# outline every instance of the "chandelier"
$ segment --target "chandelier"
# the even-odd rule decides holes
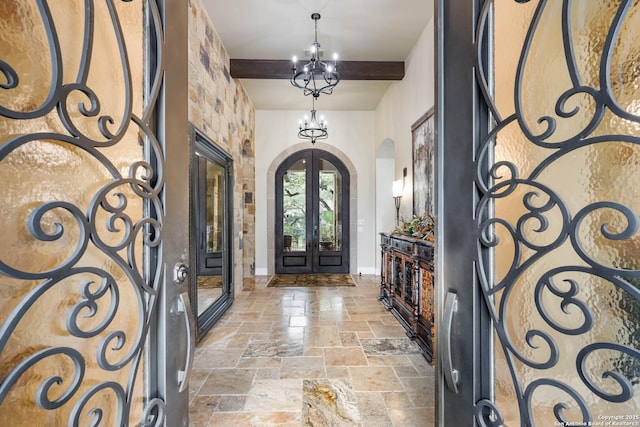
[[[302,139],[309,139],[313,145],[318,140],[325,140],[328,136],[327,127],[327,123],[321,115],[319,122],[316,118],[315,99],[314,97],[314,101],[310,119],[306,116],[299,123],[299,129],[298,136]]]
[[[334,87],[339,83],[340,79],[337,69],[337,53],[333,57],[333,64],[327,64],[320,59],[321,55],[320,45],[317,40],[317,23],[321,16],[319,13],[313,13],[311,16],[315,23],[315,39],[310,49],[310,59],[308,63],[304,65],[301,71],[298,71],[297,58],[293,56],[293,74],[290,80],[293,86],[303,90],[304,95],[313,95],[314,98],[318,98],[321,93],[327,94],[331,94]]]

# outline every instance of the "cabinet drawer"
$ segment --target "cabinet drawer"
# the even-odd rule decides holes
[[[427,262],[432,262],[434,254],[433,250],[433,246],[422,245],[418,245],[417,250],[418,254],[417,254],[419,258],[423,259]]]
[[[402,240],[394,239],[392,242],[392,246],[393,248],[398,250],[407,254],[411,254],[412,252],[413,247],[413,243],[404,241]]]

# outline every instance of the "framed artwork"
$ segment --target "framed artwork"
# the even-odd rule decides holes
[[[413,214],[417,216],[422,216],[427,212],[434,214],[434,167],[435,163],[434,154],[435,135],[434,116],[434,110],[432,107],[411,126],[412,138],[413,176]]]

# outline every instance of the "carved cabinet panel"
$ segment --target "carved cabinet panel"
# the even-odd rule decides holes
[[[405,328],[409,337],[416,340],[424,352],[425,357],[432,362],[433,358],[434,326],[434,280],[433,245],[429,242],[404,236],[398,236],[381,233],[381,286],[379,299],[394,315]]]

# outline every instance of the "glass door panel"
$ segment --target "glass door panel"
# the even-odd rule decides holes
[[[442,186],[440,256],[440,280],[442,315],[439,344],[444,383],[440,387],[440,424],[524,426],[571,425],[637,425],[640,412],[640,231],[640,198],[627,184],[640,180],[640,120],[637,61],[640,56],[640,8],[636,2],[481,1],[476,9],[470,2],[441,0],[440,75],[448,77],[439,81],[439,147],[448,162],[441,165]],[[463,41],[460,21],[478,22],[477,47]],[[460,197],[473,182],[476,192],[465,200]],[[470,141],[469,145],[452,147],[452,141]],[[465,166],[474,162],[473,175]],[[475,80],[467,78],[475,71]]]
[[[318,209],[319,233],[319,251],[340,251],[342,248],[342,226],[341,207],[342,199],[341,195],[342,189],[340,173],[331,162],[324,159],[320,160],[319,181]]]
[[[207,159],[205,172],[206,194],[206,203],[205,210],[206,218],[205,223],[206,229],[204,242],[205,252],[208,254],[214,254],[219,253],[223,250],[224,204],[223,199],[224,189],[224,174],[225,170],[224,166]]]
[[[636,82],[640,74],[628,66],[627,59],[640,57],[639,27],[632,24],[640,15],[637,6],[627,10],[623,2],[549,2],[545,5],[494,2],[494,104],[499,115],[493,157],[499,171],[493,183],[494,193],[489,195],[495,209],[495,260],[492,310],[496,319],[495,402],[508,426],[525,422],[543,426],[566,421],[577,424],[603,421],[603,416],[618,415],[622,417],[640,414],[640,304],[637,278],[640,274],[637,227],[640,201],[620,183],[638,181],[640,117],[635,106],[640,100]],[[519,400],[529,408],[521,413],[512,404]],[[556,405],[566,406],[560,414],[556,413]],[[507,124],[508,117],[516,117],[517,121]],[[593,96],[600,90],[605,98]],[[606,67],[601,62],[608,56]]]
[[[307,202],[306,198],[307,194],[307,182],[306,159],[301,159],[292,165],[284,174],[282,179],[283,197],[282,201],[283,205],[283,211],[282,220],[283,222],[282,233],[283,250],[289,252],[293,251],[295,252],[306,251],[307,245]]]
[[[198,293],[197,298],[197,316],[202,315],[205,310],[223,294],[223,236],[225,223],[224,218],[224,167],[206,158],[198,156],[200,164],[202,192],[199,196],[204,199],[199,206],[205,207],[197,213],[201,215],[199,231],[200,247],[198,263],[199,267],[197,278]]]

